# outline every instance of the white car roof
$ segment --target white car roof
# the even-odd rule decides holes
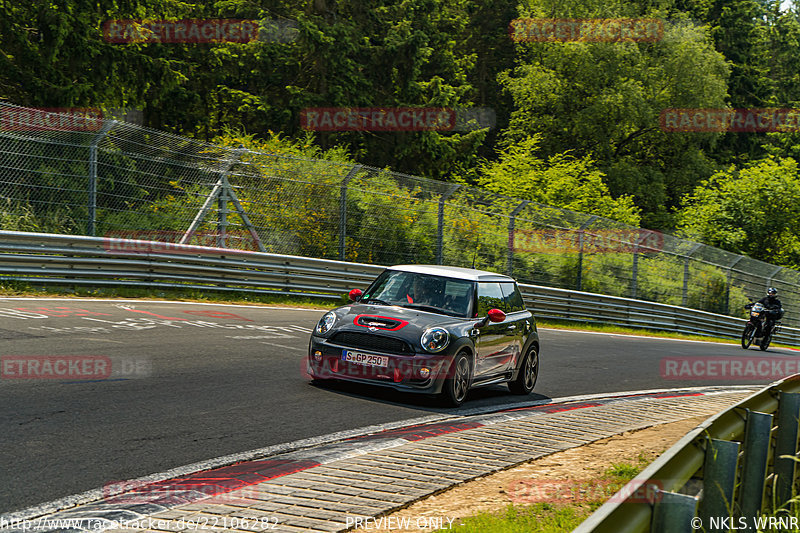
[[[486,271],[457,267],[437,265],[397,265],[387,268],[390,270],[395,270],[462,279],[472,281],[484,281],[513,282],[514,279],[504,275]]]

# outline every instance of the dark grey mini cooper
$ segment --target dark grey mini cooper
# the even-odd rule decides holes
[[[506,382],[514,394],[529,394],[537,381],[539,365],[539,340],[534,318],[526,309],[516,282],[507,276],[473,269],[419,265],[402,265],[388,268],[363,292],[357,289],[350,292],[351,304],[326,313],[315,327],[310,340],[307,371],[314,381],[343,380],[388,386],[399,390],[439,395],[447,404],[459,406],[471,388]]]

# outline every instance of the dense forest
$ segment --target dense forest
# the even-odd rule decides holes
[[[114,0],[0,0],[0,99],[26,106],[140,109],[144,126],[214,142],[250,138],[260,146],[282,147],[311,157],[334,153],[337,157],[436,179],[478,185],[497,192],[590,213],[685,236],[738,253],[787,266],[800,267],[800,128],[789,120],[770,128],[715,128],[669,127],[668,110],[735,110],[800,109],[800,15],[793,3],[762,0],[391,0],[355,1],[219,0],[214,2]],[[307,131],[302,128],[304,109],[333,108],[423,107],[457,109],[490,108],[496,120],[489,128],[429,131]],[[120,42],[108,37],[109,21],[184,20],[189,19],[242,19],[260,22],[260,37],[239,42],[159,42],[147,37]],[[517,19],[657,21],[658,32],[651,38],[519,38]]]

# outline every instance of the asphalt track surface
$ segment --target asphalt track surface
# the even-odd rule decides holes
[[[0,382],[0,514],[126,480],[212,458],[329,433],[445,412],[457,414],[458,410],[439,408],[428,397],[402,394],[385,389],[346,385],[324,388],[312,386],[302,372],[310,331],[324,311],[184,303],[63,300],[0,299],[0,335],[2,364]],[[777,379],[664,377],[664,358],[720,357],[725,360],[797,359],[798,352],[772,348],[767,352],[730,345],[554,330],[541,330],[540,377],[531,400],[586,394],[691,386],[767,383]],[[503,405],[520,400],[500,385],[472,391],[462,409]],[[73,362],[74,367],[53,367],[55,356]],[[83,374],[77,379],[56,375],[66,368]]]

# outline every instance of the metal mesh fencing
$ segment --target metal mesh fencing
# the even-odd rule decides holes
[[[510,274],[522,282],[640,299],[739,316],[749,298],[762,298],[768,286],[776,286],[787,311],[784,324],[799,325],[800,273],[662,233],[636,228],[608,219],[503,196],[461,184],[432,180],[369,167],[222,147],[121,122],[29,109],[0,102],[0,229],[77,234],[234,248],[377,264],[434,263],[481,268]]]

